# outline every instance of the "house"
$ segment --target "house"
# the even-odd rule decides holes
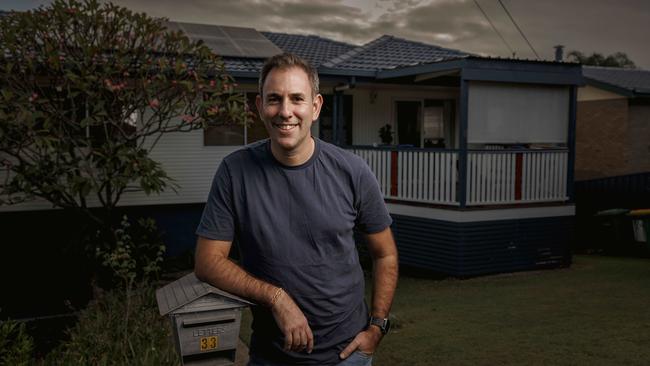
[[[576,157],[575,175],[576,180],[588,180],[650,172],[650,70],[584,66],[583,72],[586,85],[578,89]]]
[[[614,253],[635,255],[632,226],[628,219],[606,216],[594,216],[600,211],[615,208],[650,208],[650,70],[584,66],[583,71],[585,85],[578,89],[575,174],[576,182],[576,220],[577,232],[576,249],[602,249]]]
[[[309,60],[318,68],[325,102],[320,120],[311,127],[313,135],[341,146],[363,157],[376,175],[394,221],[393,228],[402,264],[458,276],[466,276],[569,265],[571,261],[569,245],[572,233],[574,212],[573,195],[575,147],[576,93],[583,80],[580,64],[491,58],[385,35],[360,47],[320,37],[257,31],[253,29],[170,22],[170,27],[182,29],[193,38],[199,38],[224,58],[227,70],[236,78],[241,92],[252,102],[257,89],[257,78],[265,58],[281,51],[293,52]],[[167,233],[172,253],[193,248],[195,238],[193,234],[209,189],[212,177],[223,157],[244,145],[265,137],[264,127],[257,123],[250,127],[236,126],[211,127],[203,131],[165,135],[152,155],[180,185],[178,193],[170,191],[151,197],[138,193],[125,196],[121,204],[128,210],[151,213]],[[378,130],[387,123],[395,131],[393,145],[382,145]],[[2,209],[16,211],[48,208],[47,204],[36,202]]]

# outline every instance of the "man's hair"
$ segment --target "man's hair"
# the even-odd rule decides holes
[[[263,95],[263,87],[269,73],[274,69],[287,69],[293,67],[301,68],[307,75],[311,85],[312,92],[312,96],[316,96],[319,92],[319,80],[317,71],[305,60],[291,53],[282,53],[269,58],[265,63],[260,74],[259,81],[259,91],[260,95]]]

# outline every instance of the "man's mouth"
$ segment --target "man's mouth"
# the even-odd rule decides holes
[[[288,131],[293,129],[294,128],[300,124],[296,123],[294,124],[286,123],[272,123],[273,127],[284,131]]]

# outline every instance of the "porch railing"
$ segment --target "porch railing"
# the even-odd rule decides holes
[[[468,150],[468,167],[466,187],[466,205],[471,206],[563,201],[567,200],[567,151],[563,149],[553,150],[524,150],[520,151],[502,150]],[[362,147],[350,147],[351,151],[360,156],[366,161],[377,178],[382,192],[385,198],[395,200],[450,205],[459,205],[457,194],[458,188],[462,182],[458,182],[458,150],[424,149],[401,149]]]
[[[497,150],[493,151],[468,151],[467,205],[507,204],[518,203],[563,201],[567,199],[567,161],[568,155],[566,150],[538,150],[512,151]]]
[[[368,148],[355,148],[349,150],[362,157],[366,161],[377,178],[382,192],[385,198],[406,201],[454,205],[459,205],[456,198],[457,182],[457,175],[456,168],[457,152],[440,150],[403,150]]]

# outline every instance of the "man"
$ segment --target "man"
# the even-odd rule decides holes
[[[310,128],[319,115],[323,101],[318,89],[318,74],[308,63],[291,54],[281,54],[268,59],[260,75],[257,108],[271,138],[250,145],[226,157],[217,171],[199,227],[195,271],[198,278],[226,291],[250,299],[260,305],[254,307],[249,365],[371,365],[371,356],[389,325],[387,320],[397,281],[397,253],[389,226],[391,222],[375,177],[362,159],[344,150],[311,137]],[[354,226],[365,233],[374,266],[372,307],[369,313],[364,300],[364,280],[353,238]],[[238,242],[242,268],[227,258],[234,238]]]

